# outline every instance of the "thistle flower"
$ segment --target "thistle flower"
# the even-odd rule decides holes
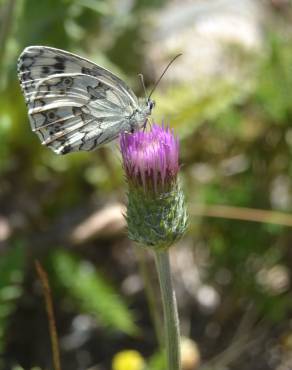
[[[161,250],[166,249],[178,239],[186,229],[187,219],[184,198],[178,179],[179,165],[178,159],[179,155],[179,144],[178,139],[174,136],[173,131],[166,127],[154,124],[149,131],[139,131],[132,134],[124,133],[120,135],[120,146],[122,154],[124,168],[129,187],[128,196],[127,218],[129,237],[136,242]]]

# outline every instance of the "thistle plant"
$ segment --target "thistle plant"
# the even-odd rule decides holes
[[[168,362],[168,370],[180,370],[180,355],[179,324],[175,294],[172,285],[168,248],[183,235],[187,225],[187,216],[184,198],[178,178],[179,166],[179,141],[168,127],[161,126],[154,124],[149,131],[139,131],[132,134],[123,133],[120,137],[120,144],[125,172],[128,185],[128,201],[126,218],[128,226],[129,238],[141,245],[151,249],[154,253],[160,284],[164,314],[166,347]]]

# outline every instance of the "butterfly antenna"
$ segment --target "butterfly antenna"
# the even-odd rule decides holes
[[[151,91],[148,97],[149,100],[150,98],[158,85],[165,74],[171,65],[176,59],[182,55],[182,53],[178,54],[168,63],[168,64],[165,68],[160,76],[154,85],[154,86]]]
[[[144,91],[145,97],[146,102],[148,98],[147,95],[146,89],[145,87],[144,78],[143,74],[138,74],[139,79],[140,77],[141,83]]]

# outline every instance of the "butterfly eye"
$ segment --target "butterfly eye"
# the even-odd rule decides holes
[[[150,110],[151,111],[155,106],[155,102],[152,100],[148,100],[147,103],[146,103]]]

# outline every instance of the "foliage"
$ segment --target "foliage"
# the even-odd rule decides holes
[[[89,261],[79,260],[68,253],[60,251],[53,255],[51,263],[54,269],[58,282],[66,289],[68,297],[71,297],[78,305],[83,312],[92,314],[97,320],[110,328],[132,335],[137,333],[134,316],[117,292],[111,287],[109,283],[94,267]]]

